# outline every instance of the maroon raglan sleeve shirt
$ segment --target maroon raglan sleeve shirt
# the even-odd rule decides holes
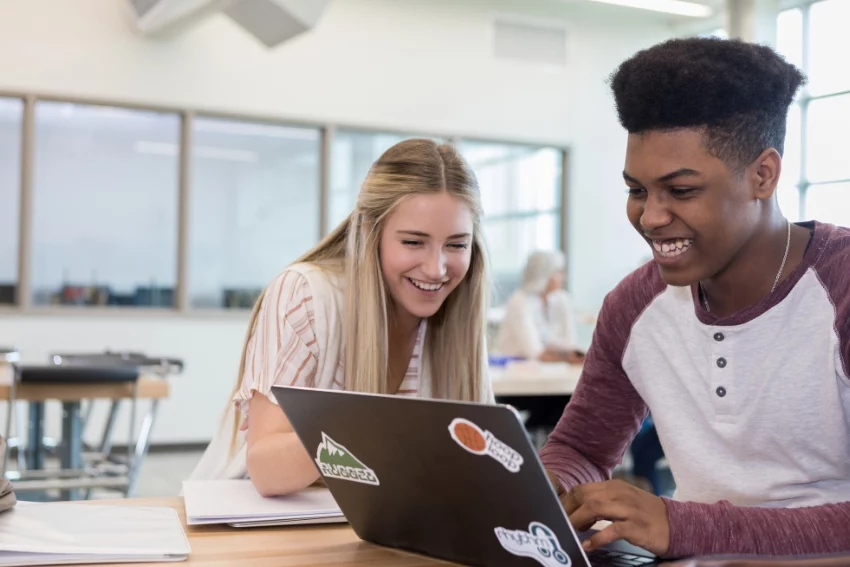
[[[667,287],[651,262],[624,279],[605,299],[580,381],[559,423],[540,455],[545,467],[558,475],[565,487],[607,480],[647,414],[651,412],[677,487],[674,499],[666,500],[671,538],[667,557],[726,554],[797,555],[850,550],[850,250],[850,229],[812,222],[812,237],[801,264],[767,299],[730,317],[718,318],[700,307],[691,288]]]

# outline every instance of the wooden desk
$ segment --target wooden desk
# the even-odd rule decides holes
[[[169,507],[176,510],[190,543],[191,551],[187,561],[178,563],[134,563],[138,567],[155,567],[187,565],[213,567],[236,565],[243,567],[270,567],[275,566],[298,567],[415,567],[450,566],[454,564],[364,542],[357,537],[348,525],[253,528],[232,528],[222,525],[200,526],[187,526],[183,499],[178,497],[143,499],[95,500],[81,502],[90,505],[153,506]],[[686,560],[664,564],[670,567],[844,567],[850,564],[850,554],[819,559],[807,558],[760,559],[750,558],[714,560],[710,558]],[[127,563],[101,565],[105,567],[127,567]]]
[[[360,540],[348,525],[256,528],[232,528],[224,525],[202,526],[187,526],[183,499],[179,497],[169,498],[105,500],[85,501],[91,505],[164,506],[174,508],[178,513],[190,543],[191,551],[188,561],[179,563],[154,563],[132,564],[141,567],[160,567],[167,565],[217,566],[266,567],[276,566],[299,567],[315,566],[332,567],[425,567],[453,564],[374,545]],[[110,564],[114,567],[126,567],[128,564]]]
[[[126,492],[131,493],[137,478],[138,469],[148,449],[151,430],[159,401],[169,396],[170,390],[168,381],[161,377],[149,374],[139,376],[138,382],[69,384],[28,382],[18,384],[15,393],[15,402],[29,402],[28,448],[26,454],[26,466],[28,470],[39,471],[45,469],[44,427],[45,401],[60,401],[63,407],[62,430],[62,440],[59,453],[61,468],[67,470],[83,470],[83,438],[84,420],[81,413],[81,402],[85,400],[106,399],[112,401],[99,448],[100,452],[108,455],[111,447],[111,438],[120,401],[135,398],[153,401],[135,443],[134,459],[129,468]],[[10,401],[12,394],[12,378],[11,367],[0,368],[0,401]],[[77,490],[63,491],[63,499],[75,499],[80,495]],[[18,486],[22,485],[22,479],[16,479]]]
[[[120,383],[112,384],[104,383],[82,384],[30,383],[18,385],[15,396],[18,401],[41,402],[52,400],[67,402],[76,402],[89,399],[124,399],[133,398],[135,391],[135,385],[131,383]],[[159,377],[142,375],[139,379],[138,388],[138,395],[140,399],[163,399],[168,397],[170,392],[168,381]],[[11,383],[0,383],[0,401],[8,401],[11,396]]]
[[[850,563],[850,554],[836,554],[817,557],[756,558],[745,557],[714,559],[708,558],[687,560],[671,563],[666,563],[667,567],[847,567]]]
[[[560,363],[517,362],[510,364],[506,367],[497,367],[491,366],[489,370],[494,394],[498,397],[525,396],[571,396],[581,375],[582,365],[576,365]]]

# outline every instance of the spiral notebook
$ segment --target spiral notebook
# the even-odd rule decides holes
[[[190,553],[190,546],[176,511],[167,507],[143,507],[64,503],[36,503],[19,501],[15,507],[0,514],[0,566],[8,567],[19,566],[185,561]]]
[[[289,495],[276,497],[263,497],[256,491],[250,480],[194,480],[183,482],[183,493],[188,525],[227,524],[236,527],[251,527],[338,523],[345,523],[346,519],[327,488],[316,486],[310,487]]]

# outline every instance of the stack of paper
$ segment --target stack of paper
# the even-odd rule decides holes
[[[260,496],[249,480],[196,480],[183,482],[183,491],[188,525],[219,524],[228,524],[235,527],[248,527],[335,523],[345,523],[345,518],[328,490],[321,487],[311,487],[286,496],[268,498]]]
[[[0,566],[31,566],[40,565],[183,561],[190,554],[190,546],[176,511],[166,507],[136,507],[62,503],[32,503],[19,501],[14,508],[0,514]]]

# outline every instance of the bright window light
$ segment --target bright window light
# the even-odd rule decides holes
[[[713,14],[709,6],[681,0],[591,0],[598,2],[609,4],[636,8],[667,13],[691,17],[707,17]]]

